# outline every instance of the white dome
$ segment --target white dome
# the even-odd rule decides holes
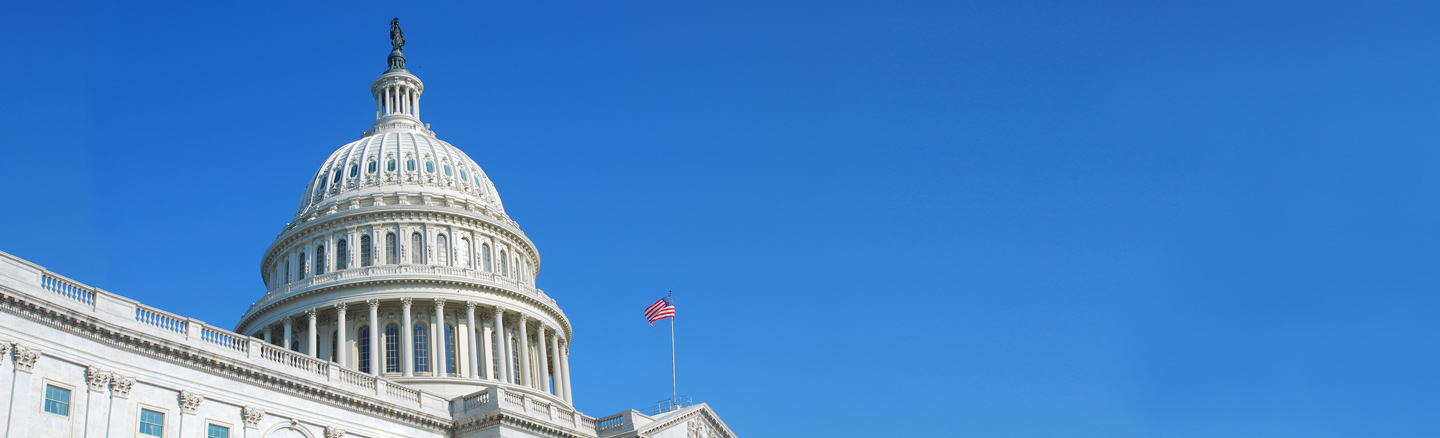
[[[331,155],[314,175],[302,195],[293,224],[298,224],[307,216],[321,209],[383,194],[404,193],[418,197],[427,195],[437,199],[445,198],[504,214],[503,205],[493,184],[477,163],[456,147],[423,132],[407,130],[378,132],[341,147]]]

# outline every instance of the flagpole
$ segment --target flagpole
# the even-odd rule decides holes
[[[671,323],[672,353],[672,402],[678,406],[678,392],[676,383],[675,338],[674,325],[675,317],[671,315],[670,319]],[[673,289],[670,293],[671,301],[670,305],[674,307],[673,293]]]

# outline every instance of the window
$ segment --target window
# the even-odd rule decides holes
[[[413,264],[425,264],[425,257],[423,237],[420,233],[412,233],[412,248],[410,256],[410,262]]]
[[[459,174],[460,172],[460,180],[463,182],[468,182],[469,178],[467,173],[465,169],[460,169]]]
[[[398,251],[397,238],[394,233],[387,233],[386,238],[386,247],[387,257],[386,264],[398,264]]]
[[[414,160],[412,159],[408,159],[407,162],[407,170],[413,172],[416,168],[416,164]]]
[[[370,235],[363,235],[361,238],[361,266],[370,266],[372,258],[372,247]]]
[[[439,265],[445,266],[449,266],[448,253],[448,243],[445,235],[442,234],[437,236],[437,260]]]
[[[465,268],[472,268],[470,243],[468,239],[462,237],[459,248],[459,264]]]
[[[349,177],[352,178],[358,176],[359,167],[358,164],[352,164],[351,168],[350,166]]]
[[[52,385],[47,384],[45,390],[43,408],[45,412],[68,417],[69,413],[71,390]]]
[[[508,276],[508,258],[505,250],[501,250],[499,254],[501,275]]]
[[[451,168],[448,164],[443,166],[443,170],[446,177],[452,176],[452,172]]]
[[[390,172],[394,172],[396,169],[396,161],[392,159],[387,161],[387,171]]]
[[[427,333],[426,325],[422,323],[418,323],[414,326],[413,333],[413,338],[415,372],[429,372]]]
[[[401,372],[399,353],[399,338],[400,336],[398,324],[391,323],[385,328],[385,350],[386,372],[397,373]]]
[[[162,436],[164,423],[164,413],[159,412],[147,409],[141,409],[138,434],[158,437]]]
[[[213,424],[209,424],[207,429],[207,433],[206,438],[229,438],[229,428],[222,426]]]
[[[371,372],[371,335],[369,326],[362,326],[359,330],[357,342],[357,346],[359,351],[358,357],[359,363],[359,371],[367,374]]]
[[[425,162],[426,168],[426,172],[429,173],[434,173],[435,169],[434,168],[434,163],[430,161]]]
[[[302,279],[306,278],[308,270],[308,260],[306,255],[303,251],[299,257],[299,265],[298,279]]]
[[[316,275],[324,274],[327,266],[326,260],[327,260],[324,244],[316,247],[317,254],[315,259],[316,261],[314,271]]]
[[[446,324],[445,327],[445,358],[446,373],[453,374],[455,373],[455,357],[454,326],[450,324]]]
[[[330,346],[330,362],[337,362],[337,352],[341,347],[338,343],[338,331],[332,331],[332,336]]]
[[[376,162],[372,160],[368,162],[367,168],[367,172],[370,173],[376,173],[377,169],[377,162]]]
[[[342,175],[342,174],[339,168],[335,168],[332,172],[334,175],[332,181],[333,183],[337,183],[337,184],[341,181]]]
[[[344,239],[339,239],[336,244],[336,270],[348,269],[348,242]]]
[[[288,284],[290,281],[290,264],[287,256],[282,261],[283,270],[282,277],[282,284]]]
[[[484,272],[492,272],[491,259],[490,248],[488,244],[482,244],[481,253],[482,251],[483,267]]]
[[[513,338],[511,340],[511,354],[512,360],[510,376],[512,377],[513,383],[519,384],[521,383],[520,374],[520,360],[517,340]]]
[[[292,351],[296,352],[300,352],[300,344],[298,339],[292,339],[289,348]]]

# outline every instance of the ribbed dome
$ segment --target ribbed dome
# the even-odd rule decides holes
[[[417,197],[428,195],[433,198],[449,198],[482,208],[487,208],[500,215],[504,214],[503,205],[492,183],[477,163],[456,147],[423,132],[406,130],[379,132],[343,146],[334,152],[317,171],[302,194],[294,223],[320,209],[382,194],[404,193]]]

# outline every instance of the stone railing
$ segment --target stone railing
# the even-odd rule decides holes
[[[357,397],[366,397],[441,418],[449,418],[448,400],[435,395],[395,384],[385,379],[343,368],[322,360],[275,346],[256,338],[243,336],[233,332],[147,306],[130,299],[76,282],[48,272],[40,267],[0,251],[0,293],[45,308],[47,312],[68,314],[81,320],[90,320],[146,342],[174,344],[175,349],[211,355],[213,359],[249,364],[277,377],[284,377],[336,391],[348,392]]]
[[[402,275],[412,279],[417,275],[431,275],[466,278],[482,285],[494,286],[516,291],[553,306],[557,303],[541,290],[532,286],[525,282],[495,273],[473,269],[431,265],[405,265],[381,265],[352,268],[324,273],[286,284],[272,287],[263,298],[251,305],[251,310],[261,307],[275,301],[336,282],[360,278],[383,278],[387,275]]]
[[[465,418],[498,410],[509,413],[522,415],[537,422],[569,430],[573,430],[588,436],[595,436],[598,432],[595,419],[565,408],[560,404],[546,398],[544,392],[534,392],[529,388],[501,385],[497,385],[474,393],[457,398],[452,403],[452,414],[457,421],[461,421]]]

